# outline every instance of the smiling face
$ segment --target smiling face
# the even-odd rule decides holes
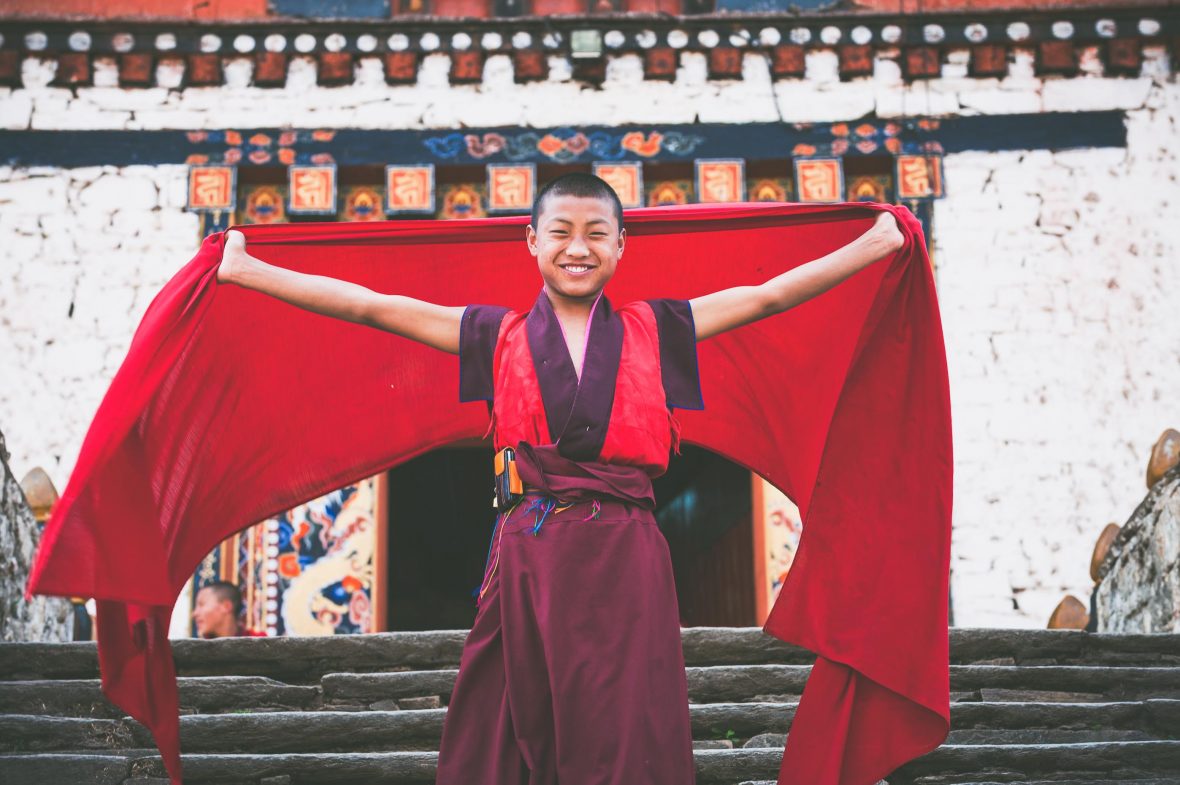
[[[607,199],[559,194],[546,196],[536,227],[530,224],[526,231],[526,241],[532,254],[537,258],[539,270],[552,299],[561,299],[573,303],[592,302],[613,275],[625,244],[625,230],[619,230],[613,204]]]

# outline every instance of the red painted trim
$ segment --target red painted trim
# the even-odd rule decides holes
[[[433,14],[440,17],[463,18],[489,18],[493,16],[491,0],[433,0]]]
[[[639,13],[680,15],[682,11],[682,0],[623,0],[623,5],[626,12],[631,13]]]
[[[586,14],[588,6],[587,0],[533,0],[532,7],[532,14],[536,16],[565,15],[573,15]]]
[[[267,0],[56,0],[51,4],[38,0],[6,0],[0,6],[0,18],[70,19],[185,20],[244,20],[268,18]]]

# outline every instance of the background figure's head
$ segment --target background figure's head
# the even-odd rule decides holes
[[[526,241],[532,254],[537,257],[540,272],[551,296],[573,302],[592,301],[613,275],[624,248],[623,207],[613,188],[598,176],[582,173],[569,173],[550,181],[539,192],[533,206],[531,223],[526,230]]]
[[[230,582],[217,581],[205,585],[199,591],[195,599],[193,617],[199,637],[208,638],[227,637],[237,635],[239,630],[239,620],[242,610],[242,600],[239,588]]]

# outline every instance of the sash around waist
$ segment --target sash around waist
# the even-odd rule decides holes
[[[559,454],[556,445],[535,446],[523,441],[516,445],[516,460],[518,472],[526,491],[540,492],[568,502],[607,498],[632,503],[649,510],[654,510],[655,502],[651,479],[640,467],[586,461],[574,461]]]

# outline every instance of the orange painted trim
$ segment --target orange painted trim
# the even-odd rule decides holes
[[[769,595],[767,590],[766,538],[765,534],[766,517],[765,500],[762,479],[758,474],[750,472],[752,494],[751,517],[754,563],[752,572],[755,585],[754,595],[755,605],[755,624],[760,627],[764,624],[769,612]]]

